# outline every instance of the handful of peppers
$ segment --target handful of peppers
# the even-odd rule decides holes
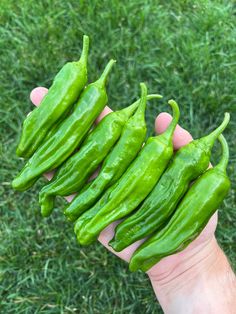
[[[227,142],[222,134],[229,122],[230,116],[226,112],[223,122],[209,134],[191,142],[174,153],[172,139],[180,114],[178,105],[173,99],[168,102],[174,117],[165,132],[157,136],[146,138],[145,108],[148,100],[162,98],[159,94],[147,94],[146,84],[141,83],[141,98],[126,108],[110,113],[94,127],[94,122],[107,104],[106,81],[115,61],[111,59],[98,80],[86,86],[87,80],[87,65],[89,45],[89,37],[84,35],[82,53],[79,61],[66,63],[56,76],[47,94],[40,105],[25,119],[19,144],[17,150],[17,155],[28,159],[24,167],[12,183],[14,189],[23,191],[31,187],[44,172],[56,169],[55,177],[43,187],[39,195],[42,216],[47,217],[53,212],[55,196],[67,196],[76,192],[75,199],[64,209],[64,214],[70,222],[75,222],[74,229],[78,242],[84,246],[94,242],[105,227],[116,220],[123,218],[116,228],[114,237],[109,244],[115,251],[120,251],[140,239],[147,238],[131,257],[130,270],[134,271],[139,269],[146,271],[163,258],[182,250],[198,236],[229,191],[230,183],[226,171],[229,155]],[[218,138],[222,148],[222,156],[218,166],[208,169],[213,145]],[[101,164],[100,169],[96,178],[91,181],[88,179]]]

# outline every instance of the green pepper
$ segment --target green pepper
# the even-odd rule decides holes
[[[107,155],[119,138],[123,128],[128,119],[136,109],[140,101],[136,101],[134,104],[122,110],[108,114],[95,128],[88,136],[81,148],[78,152],[71,157],[60,167],[52,181],[42,189],[39,200],[41,207],[41,212],[44,217],[49,216],[52,211],[54,203],[54,199],[56,195],[64,196],[69,195],[80,190],[85,183],[101,162]]]
[[[40,145],[47,135],[57,122],[63,118],[78,98],[87,81],[87,61],[89,45],[89,36],[83,36],[83,48],[81,57],[78,62],[69,62],[65,64],[56,76],[47,94],[43,99],[39,107],[33,110],[29,116],[25,119],[19,144],[16,152],[18,156],[30,158]]]
[[[51,138],[44,142],[35,153],[28,161],[18,176],[14,180],[12,183],[13,188],[23,191],[31,187],[44,172],[57,168],[60,165],[69,157],[82,141],[95,120],[104,108],[107,102],[107,96],[105,86],[108,75],[115,61],[111,60],[106,67],[102,75],[97,81],[87,86],[75,106],[73,113],[66,118],[59,126],[53,134]]]
[[[164,133],[158,136],[149,138],[146,144],[137,157],[124,174],[104,195],[98,203],[93,207],[82,215],[76,222],[75,227],[75,231],[78,241],[83,245],[92,243],[103,229],[112,222],[127,215],[135,209],[151,191],[162,174],[166,167],[173,153],[173,148],[172,139],[173,133],[179,118],[179,109],[177,104],[172,99],[169,103],[173,109],[174,115],[172,122]]]
[[[224,120],[220,126],[210,134],[206,136],[191,142],[187,145],[181,148],[176,154],[171,163],[156,186],[137,211],[137,212],[122,222],[116,227],[115,238],[109,243],[115,251],[120,251],[136,241],[149,235],[160,228],[169,218],[175,209],[178,203],[188,189],[190,183],[194,180],[206,170],[209,164],[212,146],[217,138],[225,128],[229,121],[229,114],[226,112]]]
[[[222,135],[219,137],[222,147],[222,156],[221,160],[217,166],[206,171],[190,188],[177,208],[171,219],[165,227],[143,243],[135,252],[131,259],[129,267],[131,271],[135,271],[140,268],[144,273],[163,258],[181,251],[185,248],[199,235],[227,194],[230,188],[230,181],[226,174],[226,170],[229,155],[227,142]]]
[[[144,87],[141,83],[142,95],[138,110],[136,112],[128,121],[125,125],[119,140],[111,152],[104,161],[103,165],[99,174],[93,181],[87,184],[84,188],[65,209],[64,213],[70,221],[74,221],[85,211],[93,206],[105,190],[116,182],[126,170],[140,150],[145,139],[147,127],[146,129],[145,115],[146,101],[144,91]],[[154,98],[161,98],[161,95],[148,95],[147,100]]]

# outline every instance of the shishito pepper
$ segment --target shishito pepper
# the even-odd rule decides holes
[[[163,258],[181,251],[200,234],[207,223],[227,194],[230,188],[230,181],[226,174],[226,170],[229,155],[227,142],[222,135],[219,138],[222,148],[222,156],[221,160],[217,166],[206,171],[190,188],[178,206],[171,219],[165,227],[143,243],[135,252],[131,259],[129,267],[131,271],[135,271],[139,269],[145,272],[158,262]]]
[[[115,251],[120,251],[136,241],[149,235],[160,228],[169,218],[175,209],[178,203],[188,189],[190,183],[205,171],[209,165],[212,147],[215,141],[228,124],[230,116],[226,112],[224,120],[218,128],[208,135],[199,139],[193,141],[179,150],[176,154],[171,163],[153,190],[143,203],[141,207],[132,215],[118,225],[115,231],[115,238],[109,243]]]
[[[104,108],[107,102],[107,95],[105,85],[108,75],[115,61],[111,59],[100,78],[93,83],[88,85],[80,97],[77,103],[76,103],[74,111],[62,122],[52,135],[52,136],[45,141],[28,161],[22,170],[12,183],[13,188],[22,191],[31,187],[40,176],[45,172],[56,168],[64,162],[69,157],[82,141],[97,117]]]
[[[45,138],[48,133],[57,123],[60,120],[65,116],[68,111],[77,100],[87,81],[87,61],[89,45],[89,36],[83,36],[83,48],[81,57],[78,62],[67,62],[58,73],[55,78],[52,85],[49,89],[47,94],[42,101],[39,107],[33,110],[29,116],[25,119],[19,144],[16,152],[18,156],[30,158]]]
[[[85,211],[93,206],[105,190],[116,182],[126,170],[138,153],[141,148],[146,136],[146,129],[145,115],[146,101],[144,91],[144,86],[140,84],[142,91],[142,97],[138,108],[136,112],[128,121],[125,125],[119,140],[111,152],[104,161],[103,165],[99,174],[92,182],[87,184],[84,188],[65,209],[64,213],[70,221],[74,221]],[[148,95],[147,100],[154,98],[161,98],[161,95]]]
[[[119,138],[123,128],[128,119],[136,109],[140,101],[136,101],[135,103],[125,109],[110,113],[105,117],[87,137],[80,150],[66,161],[59,169],[52,181],[42,189],[39,200],[41,207],[41,212],[44,217],[49,216],[53,208],[54,203],[54,199],[56,195],[64,196],[69,195],[80,190],[88,179],[91,174],[95,171],[98,166],[107,155]],[[142,102],[146,102],[146,88],[142,88]]]
[[[164,133],[158,136],[150,137],[137,157],[124,174],[104,195],[96,205],[82,215],[76,222],[74,229],[78,240],[82,245],[86,245],[92,243],[103,229],[112,222],[127,215],[135,209],[145,198],[149,194],[164,171],[173,153],[173,148],[172,139],[173,133],[179,118],[179,109],[177,104],[172,100],[168,102],[171,106],[174,113],[172,122]]]

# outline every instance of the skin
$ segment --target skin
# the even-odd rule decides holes
[[[167,313],[234,313],[236,306],[236,278],[232,270],[226,257],[217,242],[214,234],[217,226],[217,212],[212,217],[203,231],[186,249],[179,253],[165,258],[155,265],[147,272],[157,298],[161,305],[164,312]],[[114,229],[118,222],[114,222],[101,232],[98,240],[110,251],[122,259],[128,262],[133,253],[143,240],[138,241],[125,249],[119,253],[115,252],[108,246],[108,242],[113,238],[114,233]],[[173,145],[176,150],[190,142],[192,138],[191,134],[186,130],[177,125],[173,138]],[[157,116],[155,123],[155,129],[157,134],[164,132],[172,118],[168,113],[162,113]],[[30,95],[30,99],[34,105],[38,106],[48,90],[43,87],[33,89]],[[112,110],[107,106],[96,121],[98,122],[107,114]],[[53,171],[44,175],[50,180],[53,176]],[[74,195],[65,198],[70,202],[73,199]]]

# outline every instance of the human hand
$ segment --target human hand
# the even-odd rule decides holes
[[[200,248],[203,245],[209,242],[213,237],[216,228],[217,222],[217,213],[211,219],[203,231],[198,238],[189,245],[186,249],[179,253],[165,258],[160,262],[156,265],[151,268],[148,272],[149,276],[162,277],[166,273],[170,272],[178,264],[191,252],[198,247]],[[130,259],[133,253],[143,240],[137,242],[131,245],[119,253],[114,251],[107,243],[113,238],[115,226],[119,223],[118,222],[114,222],[102,231],[99,237],[99,241],[111,251],[116,255],[128,262]],[[189,132],[182,128],[178,125],[174,133],[173,140],[174,149],[177,150],[181,147],[189,143],[193,139]],[[171,121],[171,116],[167,113],[162,113],[157,116],[155,123],[155,129],[157,134],[163,133],[168,126]],[[43,87],[39,87],[32,90],[30,97],[32,102],[35,106],[39,106],[43,98],[46,94],[48,90]],[[98,118],[96,122],[97,123],[106,115],[112,111],[108,106],[103,111]],[[51,180],[54,172],[51,172],[44,175],[48,178],[47,179]],[[66,197],[69,202],[73,199],[74,195]]]
[[[187,260],[189,256],[194,252],[199,250],[213,239],[213,237],[217,222],[217,215],[214,215],[204,230],[198,238],[194,241],[183,251],[177,254],[165,258],[160,262],[149,270],[148,275],[156,280],[160,280],[168,274],[173,272],[173,270],[176,270],[176,265],[181,266],[182,262]],[[111,251],[118,256],[124,260],[129,261],[135,249],[139,246],[142,241],[138,241],[124,250],[118,253],[112,250],[108,243],[113,236],[115,227],[118,222],[114,222],[101,232],[99,237],[99,241]],[[190,142],[192,138],[188,131],[185,130],[178,125],[174,133],[173,139],[174,149],[176,150]],[[156,119],[155,125],[156,133],[159,134],[163,132],[168,126],[171,120],[171,116],[167,113],[160,113]],[[31,92],[30,98],[34,105],[38,106],[47,92],[47,89],[42,87],[38,87]],[[108,107],[106,107],[97,120],[97,122],[99,121],[107,114],[112,110]],[[50,180],[53,176],[53,171],[44,175]],[[67,197],[68,202],[72,200],[74,196]]]

